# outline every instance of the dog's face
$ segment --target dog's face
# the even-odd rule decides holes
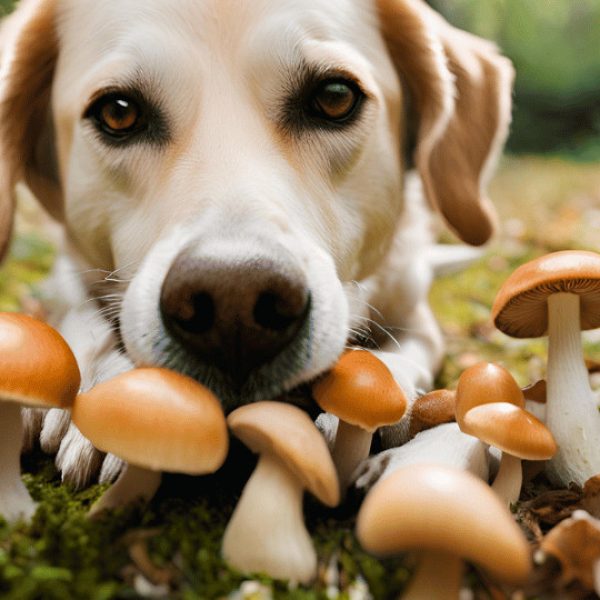
[[[481,174],[502,140],[508,118],[499,93],[492,105],[469,117],[481,120],[478,142],[461,127],[440,24],[419,2],[374,2],[370,0],[260,0],[248,2],[229,0],[123,0],[98,3],[87,0],[28,1],[3,89],[0,120],[5,144],[21,144],[20,159],[11,152],[11,184],[20,170],[50,212],[62,220],[75,247],[92,267],[115,271],[127,285],[120,295],[118,320],[124,346],[135,364],[169,366],[211,385],[227,406],[276,395],[314,377],[340,356],[349,333],[349,287],[375,272],[388,251],[402,208],[402,155],[405,106],[401,82],[411,91],[419,129],[416,158],[430,199],[463,238],[478,244],[489,236],[489,216],[479,193]],[[22,127],[1,121],[14,118],[15,97],[35,93]],[[503,67],[484,76],[483,92],[493,99],[492,79],[497,82]],[[20,73],[37,60],[36,84]],[[491,49],[476,45],[481,63],[489,55],[496,59]],[[392,17],[403,31],[389,35]],[[22,56],[29,35],[28,59]]]

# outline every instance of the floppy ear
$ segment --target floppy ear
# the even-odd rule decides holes
[[[35,195],[49,207],[59,207],[61,192],[56,173],[56,165],[50,128],[49,105],[51,86],[58,49],[54,24],[54,0],[22,0],[15,14],[11,15],[2,28],[0,84],[0,258],[6,253],[12,227],[15,198],[15,187],[18,182],[25,181]]]
[[[493,44],[451,26],[421,0],[378,0],[382,29],[393,61],[410,94],[418,120],[415,160],[429,202],[440,211],[448,224],[464,242],[475,245],[484,244],[494,232],[495,212],[485,193],[488,178],[507,136],[510,119],[513,69],[509,60],[501,56]]]

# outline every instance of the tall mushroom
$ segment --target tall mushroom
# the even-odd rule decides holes
[[[127,465],[117,480],[92,508],[90,514],[123,505],[139,498],[149,500],[160,485],[162,471],[199,475],[216,471],[225,460],[228,448],[228,434],[224,415],[218,399],[206,388],[190,378],[162,368],[141,368],[126,372],[99,384],[77,397],[72,409],[72,419],[81,432],[99,449],[114,454],[127,461]]]
[[[358,539],[364,549],[378,556],[389,556],[405,551],[417,551],[420,555],[420,563],[406,591],[402,596],[403,600],[458,600],[464,559],[481,567],[494,579],[513,585],[522,584],[528,576],[531,566],[529,547],[525,537],[507,509],[489,487],[477,477],[458,469],[429,464],[417,464],[398,470],[375,486],[367,496],[359,512],[356,528]]]
[[[406,398],[386,365],[371,353],[364,350],[352,350],[345,353],[328,374],[316,382],[312,389],[315,400],[323,410],[340,418],[332,454],[338,473],[341,489],[345,490],[350,482],[351,476],[358,466],[369,454],[373,433],[379,427],[396,423],[404,414],[407,404]]]
[[[562,251],[543,256],[521,266],[505,281],[496,298],[492,311],[492,316],[497,327],[508,335],[519,338],[548,336],[546,424],[552,432],[558,445],[558,451],[550,462],[549,474],[554,481],[566,485],[572,481],[581,486],[590,477],[600,472],[600,416],[589,382],[582,349],[581,331],[600,327],[600,255],[591,252],[575,251]]]
[[[13,522],[20,518],[29,519],[35,510],[35,505],[21,479],[20,456],[23,437],[21,406],[48,408],[70,406],[78,392],[80,381],[80,373],[73,353],[59,333],[41,321],[25,315],[13,313],[0,313],[0,340],[2,344],[2,352],[0,356],[0,370],[2,377],[0,392],[0,512],[8,522]]]
[[[264,401],[243,406],[230,413],[227,420],[232,433],[254,452],[260,455],[256,469],[248,481],[225,531],[222,547],[223,556],[230,565],[244,572],[263,572],[273,577],[307,584],[316,576],[317,560],[311,538],[305,528],[302,505],[303,495],[305,488],[328,506],[335,506],[339,501],[339,487],[336,472],[324,439],[310,418],[297,407],[279,402]]]

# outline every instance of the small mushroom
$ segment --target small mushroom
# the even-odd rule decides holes
[[[199,475],[216,471],[225,460],[228,448],[228,434],[224,415],[218,399],[206,388],[190,378],[162,368],[141,368],[126,372],[99,384],[77,397],[72,409],[72,419],[83,435],[102,451],[113,453],[126,461],[127,465],[117,480],[93,506],[89,515],[111,508],[118,507],[140,498],[150,500],[160,485],[162,471]]]
[[[552,435],[542,422],[522,408],[506,402],[497,402],[474,407],[465,414],[462,420],[461,430],[502,451],[499,471],[496,475],[492,487],[502,500],[510,505],[515,503],[519,498],[522,484],[522,474],[521,459],[538,461],[550,459],[558,449]]]
[[[20,456],[23,437],[23,426],[21,414],[21,406],[41,408],[60,407],[69,407],[77,394],[80,383],[80,373],[74,356],[67,344],[58,332],[43,322],[25,315],[13,313],[0,313],[0,339],[3,345],[1,359],[2,383],[0,389],[0,512],[8,522],[14,522],[20,518],[29,519],[35,510],[35,505],[21,479]]]
[[[492,316],[497,327],[508,335],[519,338],[548,336],[547,390],[546,423],[557,441],[558,451],[549,464],[549,475],[554,482],[567,485],[572,481],[581,486],[590,477],[600,472],[600,415],[590,386],[582,348],[581,331],[600,327],[600,255],[592,252],[564,251],[543,256],[520,267],[505,281],[496,298],[492,311]]]
[[[317,382],[313,387],[313,395],[317,403],[323,410],[339,417],[339,423],[332,453],[334,463],[337,467],[341,490],[345,490],[349,484],[353,473],[359,465],[369,454],[373,434],[378,427],[396,423],[404,414],[407,404],[406,398],[386,365],[371,353],[365,350],[351,350],[343,355],[330,372]]]
[[[525,401],[523,393],[510,373],[502,366],[487,362],[480,362],[465,370],[459,377],[456,392],[456,421],[462,429],[462,422],[465,414],[474,407],[484,404],[502,402],[506,402],[525,409]]]
[[[304,490],[309,491],[329,507],[339,503],[339,486],[334,465],[324,439],[310,418],[297,407],[279,402],[264,401],[243,406],[230,413],[227,420],[232,433],[254,452],[260,455],[256,468],[245,487],[224,534],[222,546],[223,557],[233,567],[245,572],[263,572],[273,577],[307,584],[315,578],[317,570],[317,557],[310,537],[305,527],[302,504]]]
[[[571,517],[562,521],[557,525],[542,539],[536,559],[544,559],[545,555],[552,555],[561,563],[561,584],[565,586],[575,581],[579,582],[589,591],[594,590],[600,597],[600,521],[592,517],[585,510],[576,510]]]
[[[455,421],[455,414],[456,392],[448,389],[439,389],[427,393],[416,399],[411,408],[410,415],[409,436],[412,438],[420,432],[445,423],[449,423]]]
[[[400,469],[376,485],[367,496],[359,512],[356,529],[359,541],[365,550],[377,556],[386,557],[405,551],[417,551],[420,555],[419,566],[402,598],[406,600],[458,600],[464,559],[482,568],[494,579],[512,585],[524,584],[531,567],[529,547],[525,537],[507,509],[492,490],[482,481],[469,473],[457,469],[429,464],[419,464]]]

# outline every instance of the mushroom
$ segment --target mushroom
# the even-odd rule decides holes
[[[449,423],[455,420],[455,412],[456,392],[446,389],[439,389],[427,393],[416,399],[411,408],[410,415],[409,435],[411,439],[420,432],[445,423]]]
[[[0,388],[1,411],[0,422],[0,512],[8,522],[14,522],[20,518],[29,519],[35,510],[35,505],[21,479],[20,456],[23,439],[23,424],[21,414],[21,406],[49,408],[70,406],[78,392],[80,381],[80,373],[74,356],[67,344],[57,331],[41,321],[25,315],[13,313],[0,313],[0,339],[3,345],[1,364],[2,374],[2,384]]]
[[[589,591],[594,590],[600,597],[600,521],[592,517],[585,510],[575,510],[571,517],[562,521],[547,533],[540,543],[540,548],[535,557],[536,561],[544,562],[547,555],[552,555],[561,563],[561,585],[566,586],[575,581],[579,582]]]
[[[369,454],[373,433],[379,427],[396,423],[406,411],[407,400],[386,365],[370,352],[365,350],[351,350],[343,355],[329,373],[313,385],[313,395],[316,402],[323,410],[339,417],[339,421],[332,456],[338,472],[341,490],[345,490],[349,484],[353,473],[359,465]]]
[[[489,403],[506,402],[525,409],[525,401],[523,393],[510,373],[502,366],[492,363],[482,361],[468,368],[460,375],[457,386],[455,404],[457,422],[461,428],[464,416],[467,412],[476,406]]]
[[[419,464],[400,469],[376,485],[367,496],[358,515],[356,530],[358,539],[364,549],[377,556],[385,557],[409,550],[420,551],[420,562],[407,590],[402,596],[403,600],[458,600],[464,559],[481,567],[494,579],[513,585],[523,584],[531,569],[529,546],[525,537],[507,509],[499,500],[496,494],[482,481],[469,473],[453,468],[430,464]]]
[[[230,413],[227,420],[232,433],[254,452],[260,455],[256,468],[245,487],[224,534],[222,546],[223,557],[234,568],[247,572],[263,572],[273,577],[308,584],[317,574],[317,558],[311,539],[304,525],[302,503],[304,488],[329,507],[339,503],[339,486],[334,465],[324,439],[310,418],[297,407],[279,402],[264,401],[243,406]]]
[[[72,409],[72,419],[81,432],[100,450],[113,453],[126,461],[127,465],[117,480],[93,506],[90,515],[128,503],[139,498],[150,500],[160,485],[162,471],[199,475],[216,471],[225,460],[228,448],[228,434],[224,415],[218,399],[206,388],[189,377],[161,368],[140,368],[123,373],[97,385],[77,397]]]
[[[492,486],[501,499],[510,505],[515,503],[519,498],[522,484],[522,474],[521,459],[541,461],[551,458],[557,450],[556,443],[550,432],[542,422],[522,408],[506,402],[498,402],[478,406],[469,410],[462,419],[461,430],[502,451],[502,456],[499,469]]]
[[[600,255],[592,252],[564,251],[543,256],[520,267],[505,281],[497,296],[492,311],[492,316],[497,327],[506,334],[518,338],[548,336],[546,423],[557,441],[558,451],[549,464],[549,475],[553,481],[565,485],[572,481],[581,486],[590,477],[600,472],[600,415],[590,386],[582,349],[581,330],[600,327]]]

